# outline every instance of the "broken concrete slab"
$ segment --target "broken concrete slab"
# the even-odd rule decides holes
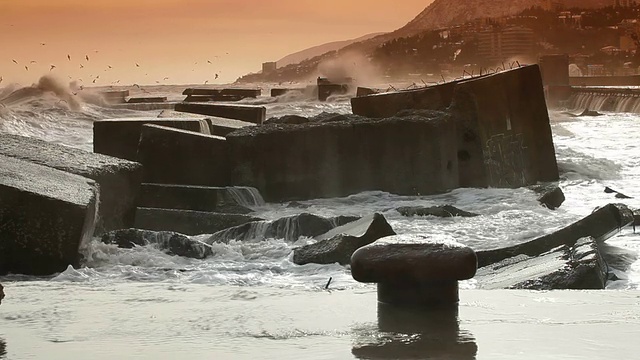
[[[342,265],[346,265],[350,263],[351,256],[357,249],[370,244],[379,239],[396,234],[386,220],[382,214],[376,213],[333,229],[322,235],[316,237],[316,243],[300,247],[294,249],[293,256],[293,262],[298,265],[304,265],[309,263],[324,264],[338,263]]]
[[[246,98],[255,98],[260,96],[262,92],[261,89],[255,88],[256,89],[234,88],[215,89],[207,88],[186,88],[182,94],[188,96],[194,95],[197,96],[213,96],[217,95],[240,96]]]
[[[141,229],[157,231],[168,231],[177,232],[188,235],[213,234],[222,230],[238,226],[247,223],[260,220],[260,218],[239,214],[228,214],[209,212],[186,210],[151,208],[137,208],[134,227]]]
[[[555,183],[548,183],[534,186],[530,188],[538,195],[538,202],[542,205],[552,210],[558,209],[565,200],[565,196],[560,187]]]
[[[97,121],[93,122],[93,149],[95,153],[99,153],[133,161],[136,160],[138,146],[143,124],[152,124],[187,130],[206,134],[210,133],[209,127],[206,121],[202,118],[162,118],[150,117],[148,118],[131,118],[109,119]]]
[[[191,113],[239,120],[256,124],[262,124],[266,117],[266,109],[264,106],[242,105],[214,104],[198,103],[179,103],[175,105],[175,111]]]
[[[88,178],[99,183],[101,198],[96,226],[96,235],[107,231],[129,227],[133,225],[135,214],[136,200],[142,178],[142,166],[137,163],[117,158],[89,152],[37,139],[8,134],[0,134],[0,154],[10,157],[24,160]]]
[[[254,188],[242,187],[213,187],[165,184],[144,183],[141,187],[138,203],[139,207],[159,208],[215,212],[233,214],[247,214],[252,212],[251,207],[264,205],[262,198],[258,191]]]
[[[458,216],[463,217],[474,217],[480,215],[462,210],[450,205],[444,205],[442,206],[425,207],[419,206],[401,207],[396,209],[400,214],[407,217],[418,216],[425,216],[448,217],[454,217]]]
[[[210,129],[210,133],[213,135],[226,137],[229,133],[247,126],[255,126],[256,124],[248,122],[237,120],[229,119],[218,117],[209,117],[205,119],[209,125]]]
[[[15,158],[0,155],[0,274],[11,273],[33,275],[49,275],[63,271],[70,265],[76,267],[80,266],[80,246],[90,241],[94,232],[99,191],[96,183],[92,180],[80,176]]]
[[[622,228],[634,222],[633,215],[631,210],[623,204],[609,204],[596,210],[591,214],[580,220],[566,227],[549,234],[524,243],[504,248],[480,251],[477,252],[478,260],[478,266],[483,267],[520,255],[524,255],[532,257],[538,256],[555,248],[562,246],[572,246],[580,239],[586,237],[593,237],[599,242],[604,241],[619,231]]]
[[[598,289],[604,289],[607,281],[607,266],[600,253],[597,242],[594,238],[586,237],[577,240],[573,246],[564,245],[538,256],[518,255],[484,267],[479,269],[475,278],[478,282],[478,287],[482,289],[529,289],[533,290]]]
[[[101,238],[102,242],[108,244],[114,244],[121,248],[132,248],[135,246],[145,246],[154,245],[160,250],[165,251],[166,254],[198,259],[203,259],[213,255],[212,248],[206,244],[179,233],[167,231],[158,231],[160,232],[131,228],[129,229],[122,229],[104,234]]]
[[[160,103],[165,102],[167,101],[167,97],[159,96],[161,97],[132,97],[127,100],[127,103]]]
[[[225,186],[229,184],[228,171],[227,145],[225,138],[162,126],[148,124],[143,126],[138,147],[137,159],[144,167],[143,182],[150,183],[214,186]]]

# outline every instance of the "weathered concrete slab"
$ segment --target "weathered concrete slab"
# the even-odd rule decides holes
[[[272,88],[270,92],[270,96],[272,97],[276,97],[281,96],[287,93],[293,92],[297,92],[304,93],[306,89],[304,88]]]
[[[127,100],[127,103],[158,103],[165,102],[167,101],[167,97],[132,97]]]
[[[386,119],[369,119],[351,115],[322,115],[305,124],[272,124],[241,129],[227,135],[231,173],[230,183],[240,185],[256,187],[268,202],[344,196],[367,190],[378,190],[407,195],[432,194],[458,187],[457,158],[455,139],[455,124],[445,112],[424,112]]]
[[[359,219],[359,217],[345,216],[340,216],[332,218],[325,218],[320,216],[307,213],[303,213],[296,215],[282,218],[272,221],[265,220],[252,222],[231,228],[216,233],[204,242],[211,244],[216,242],[221,243],[227,243],[232,240],[241,241],[260,241],[271,238],[280,239],[290,242],[295,242],[301,237],[315,237],[326,233],[332,229],[350,223]]]
[[[257,221],[261,219],[255,217],[239,214],[226,214],[210,212],[168,209],[148,208],[137,208],[136,217],[134,227],[141,229],[157,231],[168,231],[177,232],[188,235],[212,234],[222,230],[230,228],[253,221]]]
[[[379,239],[388,236],[395,235],[395,233],[382,214],[376,213],[338,227],[331,230],[324,234],[317,237],[318,242],[308,245],[300,247],[294,249],[293,260],[294,264],[303,265],[310,263],[325,264],[338,263],[342,265],[346,265],[350,263],[351,256],[357,249],[370,244]]]
[[[198,259],[203,259],[214,254],[211,246],[197,240],[191,239],[183,234],[167,231],[154,232],[156,231],[129,228],[118,230],[104,234],[101,238],[102,242],[108,244],[114,244],[121,248],[132,248],[135,246],[145,246],[154,245],[160,250],[164,251],[170,255],[180,256]]]
[[[463,80],[456,84],[451,109],[457,124],[460,187],[487,187],[512,188],[530,185],[540,182],[549,182],[558,180],[558,171],[550,125],[539,68],[536,64],[477,78]]]
[[[564,245],[542,255],[533,257],[525,255],[519,255],[479,269],[475,278],[478,282],[478,288],[485,289],[499,289],[503,288],[516,289],[549,290],[572,289],[605,289],[607,277],[607,266],[599,251],[597,241],[592,238],[588,237],[579,239],[573,246]]]
[[[36,139],[7,134],[0,134],[0,154],[10,157],[24,160],[88,178],[99,183],[101,198],[96,226],[96,233],[100,234],[106,231],[130,227],[133,223],[135,214],[136,200],[142,178],[142,166],[137,163],[108,156],[97,154]]]
[[[63,271],[70,265],[79,266],[80,258],[79,251],[80,245],[91,240],[94,232],[99,191],[94,181],[80,176],[26,161],[0,155],[0,274],[13,273],[35,275],[47,275]]]
[[[110,91],[106,91],[100,92],[100,94],[106,102],[111,104],[115,104],[126,103],[125,98],[130,95],[128,90],[112,90]]]
[[[351,99],[352,110],[354,114],[375,118],[381,118],[393,116],[401,110],[416,109],[445,110],[450,106],[453,95],[457,82],[456,81],[417,89],[403,90],[395,92],[390,92],[376,93],[372,92],[367,95],[360,95]],[[363,89],[362,93],[366,93]]]
[[[191,113],[240,120],[257,124],[262,124],[266,117],[266,108],[262,106],[244,105],[213,104],[199,103],[183,103],[175,104],[175,111]]]
[[[144,125],[141,132],[137,158],[144,168],[143,181],[149,183],[214,186],[225,186],[229,184],[228,173],[227,145],[225,138],[221,137],[155,125]]]
[[[214,95],[189,95],[182,101],[187,102],[234,102],[239,101],[246,98],[246,97],[238,95],[225,95],[218,94]]]
[[[135,161],[137,157],[137,151],[143,124],[152,124],[165,126],[198,132],[206,134],[210,132],[207,122],[200,118],[159,118],[151,117],[149,118],[131,118],[109,119],[94,122],[93,127],[93,146],[94,152],[129,160]]]
[[[505,259],[523,255],[534,257],[561,246],[573,246],[579,239],[587,237],[592,237],[600,243],[619,231],[621,228],[633,223],[633,212],[623,204],[609,204],[598,209],[591,214],[580,220],[566,227],[549,234],[524,243],[504,248],[481,251],[477,251],[478,261],[478,266],[483,267],[499,262]]]
[[[223,95],[236,96],[249,97],[254,98],[260,96],[262,92],[261,89],[256,88],[252,89],[232,88],[219,89],[201,88],[188,88],[183,91],[182,95],[192,96],[190,95],[203,96]]]
[[[262,198],[256,189],[243,187],[214,187],[179,185],[167,184],[154,184],[146,183],[142,184],[138,204],[139,207],[174,209],[189,210],[238,214],[247,214],[253,211],[248,207],[264,205]]]
[[[224,137],[231,132],[249,126],[255,126],[256,124],[244,121],[224,118],[218,117],[209,117],[205,119],[209,125],[211,135],[221,136]]]

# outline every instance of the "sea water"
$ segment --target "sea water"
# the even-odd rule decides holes
[[[204,261],[167,255],[151,246],[122,249],[94,240],[86,250],[84,266],[46,278],[8,276],[0,279],[8,296],[0,307],[0,339],[6,343],[6,357],[10,359],[47,358],[189,358],[189,352],[196,358],[261,358],[261,354],[281,354],[280,358],[340,358],[356,356],[343,347],[361,333],[344,324],[328,323],[325,315],[333,321],[375,321],[375,287],[357,283],[352,279],[348,268],[340,265],[296,265],[291,262],[293,248],[311,242],[304,237],[290,243],[278,238],[214,244],[214,255]],[[453,239],[479,250],[514,244],[551,232],[581,218],[600,206],[620,201],[634,208],[639,208],[640,152],[640,116],[633,114],[609,113],[596,117],[574,117],[558,112],[550,112],[551,124],[561,178],[560,185],[567,199],[560,209],[552,211],[539,205],[533,192],[527,189],[457,189],[445,194],[429,196],[400,196],[378,191],[365,192],[345,197],[303,201],[304,210],[281,204],[267,204],[255,207],[255,216],[272,219],[308,212],[323,216],[383,214],[397,233],[420,233],[439,239]],[[84,91],[76,107],[45,91],[10,97],[0,108],[0,131],[34,137],[91,151],[92,147],[92,122],[98,119],[143,116],[168,116],[166,111],[137,111],[107,107],[89,91]],[[640,288],[640,237],[628,227],[609,240],[606,250],[619,255],[621,260],[610,265],[618,280],[608,282],[609,290],[634,290]],[[302,95],[290,94],[279,98],[262,97],[242,102],[266,106],[268,117],[291,114],[309,116],[325,112],[350,113],[348,97],[330,98],[328,102],[319,102]],[[472,218],[401,217],[393,208],[415,205],[430,206],[448,204],[483,216]],[[184,86],[159,86],[144,89],[144,96],[166,96],[171,100],[179,100]],[[620,191],[633,198],[620,200],[604,192],[605,185]],[[304,303],[322,304],[335,298],[342,299],[331,306],[322,305],[324,314]],[[0,98],[6,98],[18,88],[0,88]],[[359,314],[358,295],[370,302]],[[324,287],[331,276],[330,290],[339,296],[327,297]],[[474,289],[474,280],[461,283],[462,289]],[[348,305],[349,315],[341,313],[341,301]],[[369,336],[384,336],[374,330]],[[130,88],[134,97],[138,88]]]

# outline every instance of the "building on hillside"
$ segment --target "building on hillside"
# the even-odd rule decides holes
[[[613,0],[613,6],[616,7],[630,7],[635,5],[637,1],[633,0]]]
[[[559,9],[563,8],[563,6],[562,1],[558,0],[545,0],[542,5],[543,9],[547,11],[556,11]]]
[[[275,62],[266,62],[262,64],[262,74],[266,74],[271,73],[276,71],[277,67],[277,63]]]
[[[517,26],[483,31],[478,34],[478,52],[479,60],[485,63],[499,63],[517,57],[526,56],[530,57],[534,55],[534,34],[531,29]]]

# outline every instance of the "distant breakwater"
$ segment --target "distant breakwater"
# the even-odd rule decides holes
[[[570,109],[575,109],[613,112],[624,113],[640,113],[640,88],[587,88],[573,87],[570,95],[566,102],[566,107]]]

